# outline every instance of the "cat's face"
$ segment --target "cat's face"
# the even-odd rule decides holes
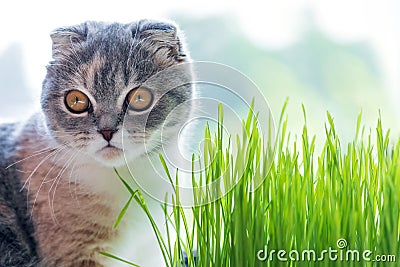
[[[43,85],[42,98],[42,108],[45,115],[49,134],[55,138],[60,145],[64,144],[78,153],[85,154],[106,165],[117,166],[124,164],[126,155],[128,161],[146,154],[145,143],[148,153],[159,146],[159,136],[163,126],[163,140],[168,140],[169,132],[175,131],[188,114],[188,110],[176,109],[173,116],[168,116],[175,108],[192,97],[191,71],[187,64],[188,58],[184,51],[175,26],[169,23],[144,20],[130,24],[109,24],[94,22],[89,22],[72,27],[59,29],[52,34],[54,59],[47,68],[47,75]]]

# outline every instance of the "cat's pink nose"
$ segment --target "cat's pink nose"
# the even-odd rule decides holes
[[[104,139],[108,142],[112,139],[113,135],[116,131],[117,130],[113,130],[107,129],[105,130],[101,130],[99,131],[102,135]]]

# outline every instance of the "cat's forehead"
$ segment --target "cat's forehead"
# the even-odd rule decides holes
[[[122,34],[127,33],[131,30],[130,29],[134,27],[138,27],[138,23],[137,22],[133,22],[128,24],[124,24],[116,22],[110,23],[98,21],[86,21],[85,25],[87,29],[87,36],[90,36],[91,34],[100,33],[103,35],[108,34]]]
[[[83,85],[90,94],[99,99],[109,100],[116,99],[122,93],[126,93],[127,91],[139,86],[141,85],[139,74],[135,71],[130,70],[128,73],[123,66],[119,64],[120,62],[110,59],[110,55],[99,52],[95,52],[91,59],[91,60],[83,64],[79,68],[79,74],[81,77],[81,82],[83,79]]]
[[[133,31],[136,26],[134,24],[128,25],[116,23],[109,24],[93,22],[88,24],[88,30],[86,42],[83,47],[79,52],[83,60],[78,69],[80,76],[83,76],[85,88],[96,98],[104,100],[115,100],[119,95],[128,91],[138,86],[144,81],[153,73],[154,65],[150,58],[146,49],[139,40],[135,40]]]
[[[137,23],[126,24],[114,23],[92,22],[86,22],[86,42],[90,47],[90,45],[97,50],[103,50],[109,53],[128,52],[131,46],[135,41],[135,32],[138,27]]]

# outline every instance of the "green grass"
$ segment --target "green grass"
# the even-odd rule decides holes
[[[215,134],[206,127],[202,164],[207,167],[199,174],[193,174],[195,207],[191,209],[193,216],[185,216],[185,210],[179,206],[179,189],[172,198],[175,207],[163,205],[168,228],[167,235],[163,237],[153,220],[139,191],[134,191],[125,183],[132,196],[141,206],[148,216],[158,239],[167,266],[182,266],[182,250],[188,254],[189,266],[235,266],[399,266],[398,263],[368,262],[362,259],[363,251],[370,250],[369,258],[373,259],[377,255],[395,255],[400,262],[400,200],[400,140],[390,140],[388,132],[384,132],[380,117],[374,134],[368,133],[361,125],[361,114],[355,126],[356,134],[354,141],[343,146],[335,130],[333,119],[328,113],[324,138],[325,142],[322,151],[315,152],[315,136],[310,136],[305,125],[300,140],[292,139],[287,131],[287,120],[284,115],[284,108],[278,124],[278,133],[274,146],[264,144],[255,123],[257,118],[250,114],[243,124],[243,134],[239,137],[222,136],[222,125]],[[257,254],[266,247],[269,251],[276,250],[272,260],[259,261]],[[359,250],[360,261],[345,261],[349,250]],[[336,261],[329,260],[328,251],[324,255],[324,260],[318,260],[323,250],[338,250]],[[303,250],[315,250],[316,260],[302,261],[302,253],[306,259],[308,254]],[[277,250],[285,250],[288,262],[277,261]],[[173,245],[169,244],[170,237],[177,233],[184,233]],[[231,138],[235,138],[238,144],[237,153],[232,153]],[[348,241],[345,248],[339,249],[337,243],[340,238]],[[232,188],[230,191],[215,200],[215,194],[220,195],[224,188]],[[177,177],[172,177],[165,164],[166,173],[172,182]],[[213,188],[201,186],[216,182],[218,186]],[[191,252],[197,249],[197,265]],[[298,255],[291,250],[298,250],[299,260],[290,260]],[[223,123],[222,108],[219,120]]]

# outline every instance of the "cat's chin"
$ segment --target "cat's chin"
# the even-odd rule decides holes
[[[95,159],[101,163],[101,164],[112,167],[118,167],[125,164],[125,160],[123,150],[119,148],[112,146],[108,146],[103,148],[96,152],[95,157]]]

